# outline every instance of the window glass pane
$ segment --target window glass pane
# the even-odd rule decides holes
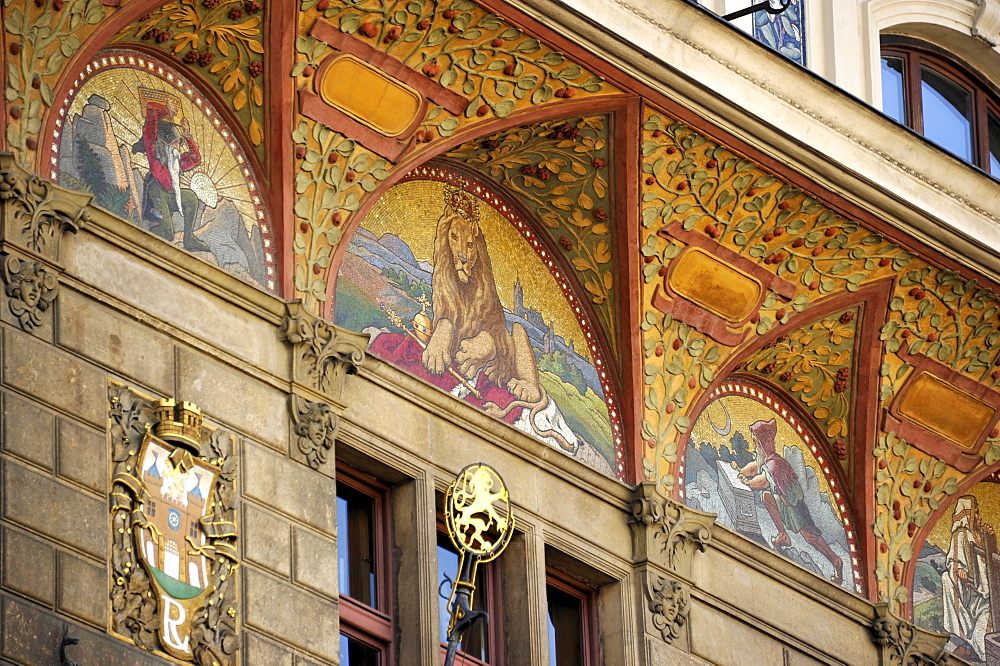
[[[459,575],[459,557],[446,535],[438,534],[438,574],[439,588],[442,594],[449,594],[452,586],[444,581],[453,580]],[[480,618],[463,637],[459,647],[460,651],[483,661],[488,661],[489,647],[486,621]],[[487,607],[487,593],[484,583],[484,568],[481,564],[477,575],[476,588],[473,598],[473,610],[484,611]],[[447,598],[439,597],[439,613],[440,639],[442,643],[448,643],[448,626],[450,618],[450,611]]]
[[[903,58],[888,57],[883,57],[881,67],[883,113],[902,124],[906,124],[903,68],[904,64]]]
[[[379,666],[380,662],[380,656],[378,651],[343,634],[340,634],[340,662],[341,666]]]
[[[991,112],[988,113],[989,119],[988,125],[989,139],[989,172],[995,176],[1000,177],[1000,119]]]
[[[945,149],[968,161],[972,161],[972,147],[970,114],[971,106],[971,95],[969,91],[937,72],[926,67],[921,67],[921,89],[923,104],[924,135]]]
[[[570,666],[583,663],[584,658],[583,649],[581,600],[577,597],[554,587],[547,586],[548,621],[550,666]]]
[[[339,483],[337,494],[338,525],[341,531],[341,537],[338,541],[339,579],[341,593],[369,606],[375,608],[377,596],[374,539],[374,524],[375,500],[344,485]]]

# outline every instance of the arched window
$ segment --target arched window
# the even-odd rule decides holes
[[[930,47],[916,46],[912,40],[900,41],[883,39],[881,53],[881,69],[883,110],[886,115],[908,126],[950,152],[990,173],[995,177],[1000,177],[1000,92],[953,61],[945,58]]]

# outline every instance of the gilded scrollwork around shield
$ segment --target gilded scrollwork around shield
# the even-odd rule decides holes
[[[56,298],[58,291],[58,281],[55,273],[42,263],[19,258],[17,256],[0,254],[0,279],[3,283],[4,294],[7,298],[7,308],[22,329],[29,333],[42,326],[44,313]]]
[[[183,410],[199,417],[189,430],[197,434],[196,454],[168,437],[169,429],[160,427],[165,403],[172,409],[173,401],[156,403],[124,386],[109,386],[113,479],[111,499],[112,554],[111,631],[146,649],[198,665],[235,664],[238,645],[236,572],[238,565],[236,542],[235,446],[232,434],[202,426],[197,408],[184,402]],[[195,506],[198,520],[180,523],[183,507],[174,500]],[[175,529],[171,545],[155,538]]]

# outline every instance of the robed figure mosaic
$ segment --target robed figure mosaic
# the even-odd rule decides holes
[[[54,165],[52,175],[61,185],[92,193],[96,205],[260,287],[274,291],[276,280],[272,243],[260,193],[248,160],[233,132],[191,81],[170,66],[133,51],[102,52],[90,63],[62,109],[57,143],[53,145]]]
[[[1000,553],[997,548],[996,530],[1000,523],[1000,483],[993,477],[970,488],[949,507],[933,527],[918,556],[914,570],[912,601],[914,622],[929,629],[950,634],[948,648],[968,662],[990,664],[1000,663]]]
[[[394,186],[375,204],[353,236],[338,273],[335,323],[371,335],[369,352],[385,360],[607,474],[617,475],[621,453],[614,447],[606,391],[593,362],[595,351],[555,277],[529,242],[530,231],[514,222],[515,214],[487,189],[444,170],[430,169],[438,178],[415,178]]]

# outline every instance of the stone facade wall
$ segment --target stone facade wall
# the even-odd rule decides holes
[[[396,663],[439,664],[435,512],[449,483],[464,465],[483,459],[502,471],[516,508],[518,532],[500,561],[506,663],[549,663],[545,593],[547,564],[595,586],[602,663],[634,666],[684,663],[895,663],[915,650],[948,664],[938,640],[918,632],[904,641],[895,620],[882,613],[883,645],[871,640],[880,610],[713,524],[713,518],[658,498],[651,488],[624,486],[374,359],[362,359],[358,340],[222,273],[97,209],[88,209],[84,228],[63,238],[61,251],[43,257],[30,251],[8,225],[0,228],[0,250],[39,261],[60,276],[49,307],[41,311],[41,324],[26,326],[11,314],[11,294],[0,297],[0,410],[2,414],[0,534],[0,657],[15,664],[56,663],[64,636],[77,639],[66,655],[80,664],[161,662],[165,660],[110,635],[109,382],[128,386],[140,394],[196,402],[208,424],[235,434],[239,528],[238,661],[247,664],[339,663],[335,459],[390,486]],[[322,402],[332,410],[325,441],[338,440],[333,452],[296,435],[299,401]]]

